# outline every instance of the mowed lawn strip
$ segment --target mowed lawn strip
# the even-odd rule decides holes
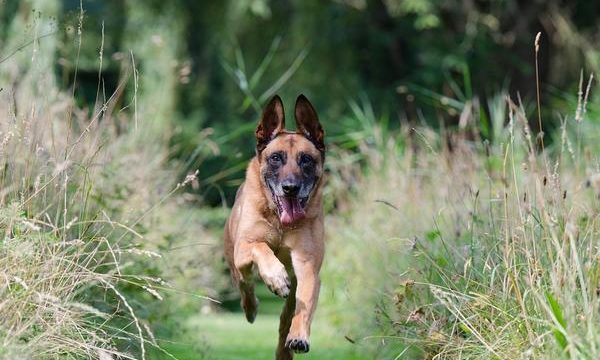
[[[274,359],[274,352],[277,342],[279,316],[270,314],[266,315],[259,314],[254,324],[247,323],[242,313],[222,313],[202,316],[190,319],[189,324],[192,328],[201,329],[201,336],[209,348],[208,358],[228,360]],[[319,321],[317,316],[313,325],[310,344],[311,348],[309,353],[298,355],[298,359],[310,360],[323,359],[346,359],[351,360],[365,359],[359,353],[357,346],[345,340],[343,334],[334,335],[329,325],[323,321]]]
[[[188,340],[193,333],[198,339],[184,342],[170,343],[162,343],[163,348],[179,360],[203,359],[208,360],[258,360],[273,359],[277,343],[279,320],[279,313],[284,301],[276,297],[261,284],[255,289],[260,301],[258,316],[253,324],[248,323],[236,302],[235,307],[238,311],[229,312],[225,311],[205,315],[201,314],[191,316],[181,324]],[[298,354],[295,358],[299,360],[361,360],[369,358],[362,351],[360,344],[353,344],[344,338],[344,331],[338,331],[322,316],[327,316],[317,310],[312,327],[309,353],[303,354]],[[153,351],[150,359],[172,359],[166,355]]]

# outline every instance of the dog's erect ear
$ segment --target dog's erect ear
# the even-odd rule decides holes
[[[285,118],[282,100],[279,96],[275,95],[264,109],[261,120],[256,129],[256,142],[257,140],[256,149],[257,153],[260,153],[275,136],[285,128]]]
[[[325,150],[324,139],[324,132],[318,118],[316,111],[308,100],[304,95],[299,95],[296,101],[295,110],[295,116],[297,128],[297,132],[303,135],[311,141],[322,154]]]

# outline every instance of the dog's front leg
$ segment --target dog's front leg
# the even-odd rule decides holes
[[[269,289],[277,295],[281,297],[287,297],[290,291],[290,281],[284,266],[275,255],[266,242],[252,241],[254,242],[241,242],[235,252],[235,265],[241,275],[241,282],[251,282],[252,274],[252,264],[256,264],[260,276]]]
[[[322,251],[318,251],[309,255],[304,249],[300,249],[291,253],[292,263],[297,280],[296,299],[296,307],[286,342],[286,347],[296,352],[308,352],[311,321],[315,310],[319,294],[320,286],[319,272],[322,260]]]

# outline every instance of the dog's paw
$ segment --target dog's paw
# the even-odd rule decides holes
[[[289,279],[288,275],[283,265],[279,263],[280,264],[274,264],[270,270],[261,273],[261,277],[266,285],[272,292],[281,297],[285,298],[289,295],[291,283]]]
[[[244,311],[246,318],[249,323],[253,323],[256,317],[257,313],[258,304],[258,300],[254,294],[250,294],[252,295],[245,295],[247,296],[242,295],[241,304],[241,306]]]
[[[309,344],[308,340],[300,338],[292,338],[288,337],[285,344],[286,348],[290,349],[296,353],[304,353],[309,352],[310,347]]]
[[[248,322],[252,324],[255,321],[257,313],[257,308],[253,308],[255,309],[247,310],[245,308],[245,316]]]

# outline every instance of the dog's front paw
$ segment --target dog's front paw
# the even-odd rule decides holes
[[[291,283],[288,276],[284,266],[280,263],[278,264],[274,264],[271,269],[261,274],[262,279],[267,286],[272,292],[281,297],[285,298],[289,295]]]
[[[308,340],[300,338],[290,337],[288,335],[288,339],[286,340],[285,347],[295,352],[296,353],[304,353],[308,352],[310,348]]]

